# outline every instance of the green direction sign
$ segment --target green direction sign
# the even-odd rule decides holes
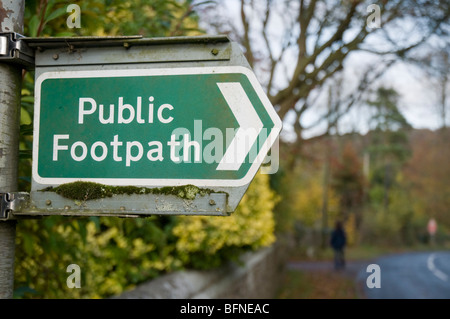
[[[54,185],[77,181],[89,181],[112,185],[171,186],[190,184],[212,187],[230,187],[246,185],[250,182],[281,130],[281,122],[255,76],[248,68],[239,66],[223,67],[207,67],[78,71],[55,71],[42,73],[36,81],[35,124],[33,158],[33,179],[40,184]]]

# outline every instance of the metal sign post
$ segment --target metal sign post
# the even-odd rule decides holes
[[[16,56],[17,48],[11,49],[11,44],[14,39],[2,35],[0,38],[0,195],[0,216],[10,203],[8,194],[12,192],[16,192],[18,187],[17,183],[19,138],[20,100],[22,67],[13,63]],[[12,220],[0,220],[0,299],[13,297],[14,267],[15,247],[16,221]],[[16,0],[18,1],[0,1],[2,9],[2,17],[0,21],[0,32],[16,32],[21,33],[23,29],[23,23],[24,1]]]

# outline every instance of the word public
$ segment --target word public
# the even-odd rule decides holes
[[[155,108],[153,95],[148,98],[149,102],[147,112],[143,112],[142,104],[142,97],[138,96],[136,102],[136,107],[130,104],[124,103],[124,98],[119,96],[117,106],[110,103],[108,112],[103,104],[97,104],[94,98],[86,97],[80,97],[78,105],[78,125],[84,125],[88,117],[95,117],[101,125],[118,124],[129,124],[134,122],[140,124],[151,124],[156,123],[167,124],[172,122],[175,118],[170,114],[175,108],[170,104],[163,104]],[[108,156],[112,156],[113,161],[118,162],[124,162],[126,166],[130,166],[132,162],[140,161],[144,155],[144,145],[138,141],[124,141],[120,140],[119,134],[112,136],[110,141],[96,141],[89,145],[82,141],[72,141],[70,134],[53,134],[53,151],[52,155],[53,161],[58,161],[61,155],[64,151],[68,152],[73,160],[79,162],[85,160],[88,156],[93,160],[99,162],[104,161]],[[190,141],[189,133],[184,135],[184,144],[176,140],[176,135],[172,134],[167,144],[170,149],[170,157],[172,161],[180,163],[181,159],[177,154],[176,147],[183,146],[186,148],[195,147],[199,148],[195,141]],[[163,161],[163,143],[160,141],[148,141],[148,150],[146,156],[149,161]],[[198,150],[195,154],[199,154]]]

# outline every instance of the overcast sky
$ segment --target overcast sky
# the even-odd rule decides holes
[[[422,72],[414,66],[404,63],[397,63],[390,68],[378,82],[378,85],[382,85],[386,87],[395,89],[400,94],[399,109],[411,125],[416,128],[438,129],[443,123],[439,116],[438,105],[439,93],[435,84],[431,80],[426,78]],[[347,87],[356,86],[358,73],[376,60],[378,57],[362,52],[353,52],[347,58],[345,62],[345,73],[344,80]],[[342,123],[339,132],[342,133],[356,129],[363,132],[368,129],[364,125],[365,121],[364,116],[367,115],[367,110],[355,109]],[[223,14],[229,17],[239,17],[240,13],[239,1],[229,1],[220,4],[226,5],[227,9]],[[280,13],[281,19],[277,17],[277,13],[272,15],[273,34],[277,37],[277,33],[281,33],[284,28],[281,24],[286,24],[286,14]],[[319,104],[319,107],[314,107],[303,119],[305,126],[312,122],[324,113]],[[409,24],[401,24],[403,34],[410,34],[409,39],[417,38],[417,34],[414,31],[416,27],[413,23]],[[320,126],[308,131],[303,132],[306,138],[319,134],[324,130]],[[291,128],[289,123],[285,123],[284,128],[285,135]],[[260,74],[256,71],[257,76],[263,81],[264,76]],[[450,114],[447,114],[447,123],[450,123]],[[241,27],[238,22],[237,27]],[[372,41],[377,41],[374,37]],[[280,79],[285,77],[280,75]],[[398,33],[399,29],[394,31]],[[373,87],[377,87],[376,83]]]
[[[400,98],[398,107],[408,122],[415,128],[421,129],[424,128],[434,130],[442,126],[442,121],[440,117],[438,108],[439,102],[439,92],[435,82],[425,76],[421,70],[410,64],[398,62],[387,71],[377,82],[374,86],[379,85],[389,88],[395,89],[399,94]],[[342,133],[357,130],[363,133],[367,132],[367,109],[356,108],[342,121],[338,132]],[[357,77],[352,75],[367,66],[367,54],[363,53],[354,52],[352,58],[346,61],[344,81],[345,80],[350,82]],[[319,110],[312,110],[304,120],[308,124],[322,114]],[[305,132],[305,137],[310,137],[319,134],[323,131],[323,125]],[[450,123],[450,115],[447,111],[447,123]]]

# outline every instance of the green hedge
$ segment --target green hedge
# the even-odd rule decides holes
[[[242,252],[266,246],[274,242],[274,222],[272,210],[276,201],[276,195],[269,189],[268,176],[258,174],[253,181],[238,208],[231,216],[224,217],[208,216],[186,216],[182,217],[170,216],[126,219],[113,217],[74,217],[54,216],[31,220],[20,220],[17,226],[15,272],[15,298],[103,298],[118,294],[140,283],[165,273],[191,267],[205,269],[219,266],[226,261],[236,259]],[[72,273],[67,271],[67,267],[72,264],[77,264],[81,271],[81,288],[68,288],[67,279]]]

